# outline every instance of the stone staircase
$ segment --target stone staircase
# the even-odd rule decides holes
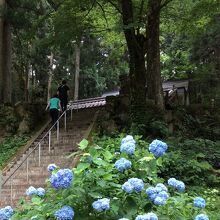
[[[3,182],[8,179],[9,180],[1,187],[0,202],[0,207],[3,207],[7,205],[16,206],[17,203],[20,197],[25,197],[25,191],[29,186],[33,186],[37,188],[46,186],[46,180],[50,175],[47,170],[48,164],[54,163],[61,168],[69,168],[74,158],[67,158],[68,155],[77,150],[77,145],[84,137],[88,130],[96,112],[98,108],[92,108],[88,109],[82,109],[78,112],[74,112],[72,116],[72,121],[67,114],[67,128],[65,132],[64,125],[61,118],[61,122],[59,136],[59,140],[57,140],[57,133],[55,129],[51,131],[51,148],[49,153],[49,139],[48,137],[42,140],[41,143],[40,153],[38,146],[33,152],[34,146],[39,142],[46,133],[48,129],[41,134],[35,141],[21,156],[16,158],[16,163],[4,172],[3,173]],[[27,156],[33,150],[26,161],[22,163]],[[14,174],[10,179],[9,178],[12,173]],[[14,172],[17,168],[17,171],[14,173]]]

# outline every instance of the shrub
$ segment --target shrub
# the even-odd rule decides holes
[[[134,154],[129,154],[126,152],[120,152],[120,145],[122,136],[112,139],[108,138],[99,140],[97,145],[88,148],[88,142],[84,140],[79,144],[82,151],[80,161],[76,168],[73,167],[74,179],[69,185],[69,173],[68,176],[68,186],[63,189],[52,187],[49,180],[46,195],[42,198],[34,194],[31,203],[26,203],[22,204],[20,209],[15,210],[12,220],[19,219],[32,219],[34,215],[38,220],[54,219],[54,213],[57,219],[95,220],[126,219],[148,219],[152,216],[152,219],[168,219],[173,220],[182,219],[186,220],[194,218],[200,214],[205,214],[209,215],[208,207],[211,206],[207,200],[207,205],[203,210],[199,209],[193,205],[193,200],[194,196],[180,190],[180,193],[171,187],[165,185],[165,181],[157,176],[157,168],[163,166],[163,158],[155,156],[149,152],[149,144],[142,140],[137,136],[135,137],[136,145]],[[122,158],[131,161],[131,167],[122,171],[118,171],[114,166],[115,162]],[[60,212],[64,213],[62,207],[68,207],[68,218],[58,218],[56,213]],[[58,175],[59,169],[57,168],[52,171],[52,176]],[[127,187],[123,187],[125,182],[127,182],[131,190],[122,190]],[[149,199],[148,196],[153,194],[155,192],[155,199]],[[151,194],[148,187],[152,187],[153,192]]]

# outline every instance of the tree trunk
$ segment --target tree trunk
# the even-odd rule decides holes
[[[11,27],[9,22],[8,21],[4,21],[3,41],[3,83],[4,81],[3,88],[3,102],[6,103],[11,103],[12,88],[12,84],[11,82],[12,78],[11,73],[11,35]]]
[[[146,82],[146,76],[145,59],[144,57],[145,53],[144,48],[145,40],[144,36],[136,32],[133,26],[133,19],[132,0],[121,0],[122,11],[124,28],[124,32],[128,48],[129,54],[129,64],[130,72],[129,70],[130,83],[131,111],[132,121],[135,123],[139,123],[143,122],[143,118],[145,113],[146,108],[146,88],[145,90]],[[128,28],[129,24],[131,26]]]
[[[215,66],[216,72],[216,76],[220,81],[220,37],[218,37],[216,41],[217,45],[215,48]]]
[[[48,76],[48,86],[47,97],[47,101],[48,103],[51,97],[51,86],[53,74],[53,68],[52,70],[53,66],[53,58],[54,56],[52,52],[51,51],[50,60],[50,66]]]
[[[4,65],[3,56],[3,40],[4,24],[4,18],[2,14],[0,17],[0,103],[3,103],[4,99],[3,98],[3,84],[4,86],[3,79],[3,63]],[[5,7],[5,0],[0,0],[0,7],[3,8]]]
[[[78,100],[79,88],[79,81],[80,65],[80,43],[77,44],[76,42],[75,49],[75,72],[74,83],[75,81],[74,86],[74,101]]]
[[[159,31],[160,21],[160,12],[161,0],[150,0],[149,3],[149,10],[147,28],[147,35],[148,33],[147,40],[147,92],[148,98],[154,100],[155,104],[161,109],[164,109],[164,100],[162,86],[161,78],[160,63],[160,48],[159,37],[160,29]]]
[[[30,79],[32,75],[32,65],[30,64],[29,63],[26,71],[25,80],[25,102],[29,102],[30,100],[30,91],[29,93],[30,87]]]

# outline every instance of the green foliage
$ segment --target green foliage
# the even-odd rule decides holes
[[[14,108],[13,108],[10,106],[1,106],[0,109],[0,126],[2,129],[6,129],[8,132],[12,132],[12,133],[16,131],[17,130],[19,121],[17,116],[15,115]]]
[[[196,137],[205,139],[209,139],[215,141],[215,140],[219,140],[220,135],[219,124],[220,123],[219,110],[218,108],[212,108],[209,106],[203,105],[199,104],[201,105],[192,105],[187,108],[179,108],[174,111],[173,124],[174,122],[174,131],[176,136],[180,136],[184,138],[194,138]]]
[[[66,204],[74,208],[75,214],[74,220],[99,220],[103,219],[110,220],[125,217],[133,220],[137,215],[152,211],[158,215],[159,219],[176,220],[182,219],[189,220],[197,214],[201,212],[199,209],[194,208],[192,203],[195,193],[178,193],[170,188],[170,196],[165,206],[155,206],[148,200],[145,192],[128,194],[122,191],[121,186],[128,178],[134,177],[141,178],[145,183],[145,188],[155,184],[164,182],[164,180],[157,177],[157,168],[163,166],[163,158],[156,159],[153,155],[148,152],[148,143],[142,140],[140,136],[134,136],[137,143],[135,154],[129,157],[127,154],[118,152],[123,134],[115,138],[102,137],[102,138],[95,137],[94,140],[97,144],[89,147],[87,141],[83,140],[79,145],[84,150],[81,155],[80,162],[73,170],[74,174],[74,180],[72,185],[69,189],[58,190],[52,189],[48,180],[48,187],[45,198],[33,197],[31,202],[27,202],[21,201],[20,208],[15,210],[15,213],[12,219],[21,219],[25,220],[34,217],[39,220],[54,219],[54,212]],[[92,208],[91,203],[99,198],[110,198],[110,210],[103,212],[97,212]],[[132,162],[132,168],[120,173],[114,167],[115,161],[123,156]],[[202,212],[205,212],[217,220],[217,216],[212,214],[211,210],[217,209],[214,205],[212,200],[207,200],[207,208]]]
[[[165,122],[158,120],[154,120],[156,121],[152,121],[149,125],[149,133],[150,133],[152,137],[164,138],[168,137],[169,133],[168,126]]]
[[[17,135],[13,136],[7,137],[2,140],[0,144],[0,168],[3,168],[5,166],[9,159],[10,159],[16,154],[17,150],[27,142],[28,138],[27,136],[15,136]]]
[[[220,154],[220,142],[214,142],[209,140],[197,138],[198,139],[186,139],[182,141],[178,139],[170,142],[170,149],[171,151],[164,156],[164,166],[160,170],[160,175],[165,178],[173,176],[177,177],[183,180],[186,184],[193,185],[216,186],[220,184],[220,173],[218,169],[220,168],[219,164]],[[209,175],[206,174],[209,173]]]

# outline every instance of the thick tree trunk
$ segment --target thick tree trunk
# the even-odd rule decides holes
[[[3,41],[3,83],[4,81],[3,88],[3,102],[6,103],[11,103],[12,87],[12,82],[11,84],[12,79],[11,72],[11,34],[11,27],[9,22],[8,21],[4,21]]]
[[[160,109],[164,109],[164,102],[162,86],[161,78],[160,63],[159,33],[160,33],[159,29],[160,23],[160,8],[161,0],[150,0],[149,3],[149,10],[147,28],[147,34],[148,34],[147,38],[148,42],[147,47],[147,94],[148,98],[154,100],[155,103]]]
[[[79,81],[80,65],[80,42],[78,45],[76,42],[75,49],[75,70],[74,83],[75,81],[74,86],[74,101],[78,100],[79,88]]]
[[[4,100],[3,99],[3,74],[4,76],[3,71],[3,66],[4,62],[3,57],[3,37],[4,33],[3,35],[4,29],[4,18],[2,14],[1,13],[0,20],[0,103],[3,103]],[[3,8],[4,8],[5,4],[5,0],[0,0],[0,7]]]
[[[53,58],[54,56],[52,52],[51,51],[50,60],[50,66],[48,76],[48,86],[47,97],[47,101],[48,103],[51,97],[51,86],[53,74]]]
[[[217,45],[215,49],[215,66],[216,72],[216,76],[220,81],[220,36],[216,41]]]
[[[26,71],[25,80],[25,90],[24,88],[25,92],[25,102],[29,102],[30,100],[30,91],[29,93],[30,87],[30,79],[32,75],[32,66],[33,65],[29,64]]]
[[[146,81],[146,76],[145,59],[144,57],[145,53],[144,48],[145,40],[143,35],[136,33],[134,27],[132,26],[133,20],[132,0],[121,0],[122,11],[123,17],[123,24],[125,25],[124,32],[128,48],[129,54],[129,61],[130,73],[129,71],[131,90],[130,89],[131,105],[131,113],[132,119],[134,123],[139,123],[143,121],[143,117],[145,112],[146,100],[146,93],[145,89]],[[131,27],[128,28],[128,25],[131,25]]]

